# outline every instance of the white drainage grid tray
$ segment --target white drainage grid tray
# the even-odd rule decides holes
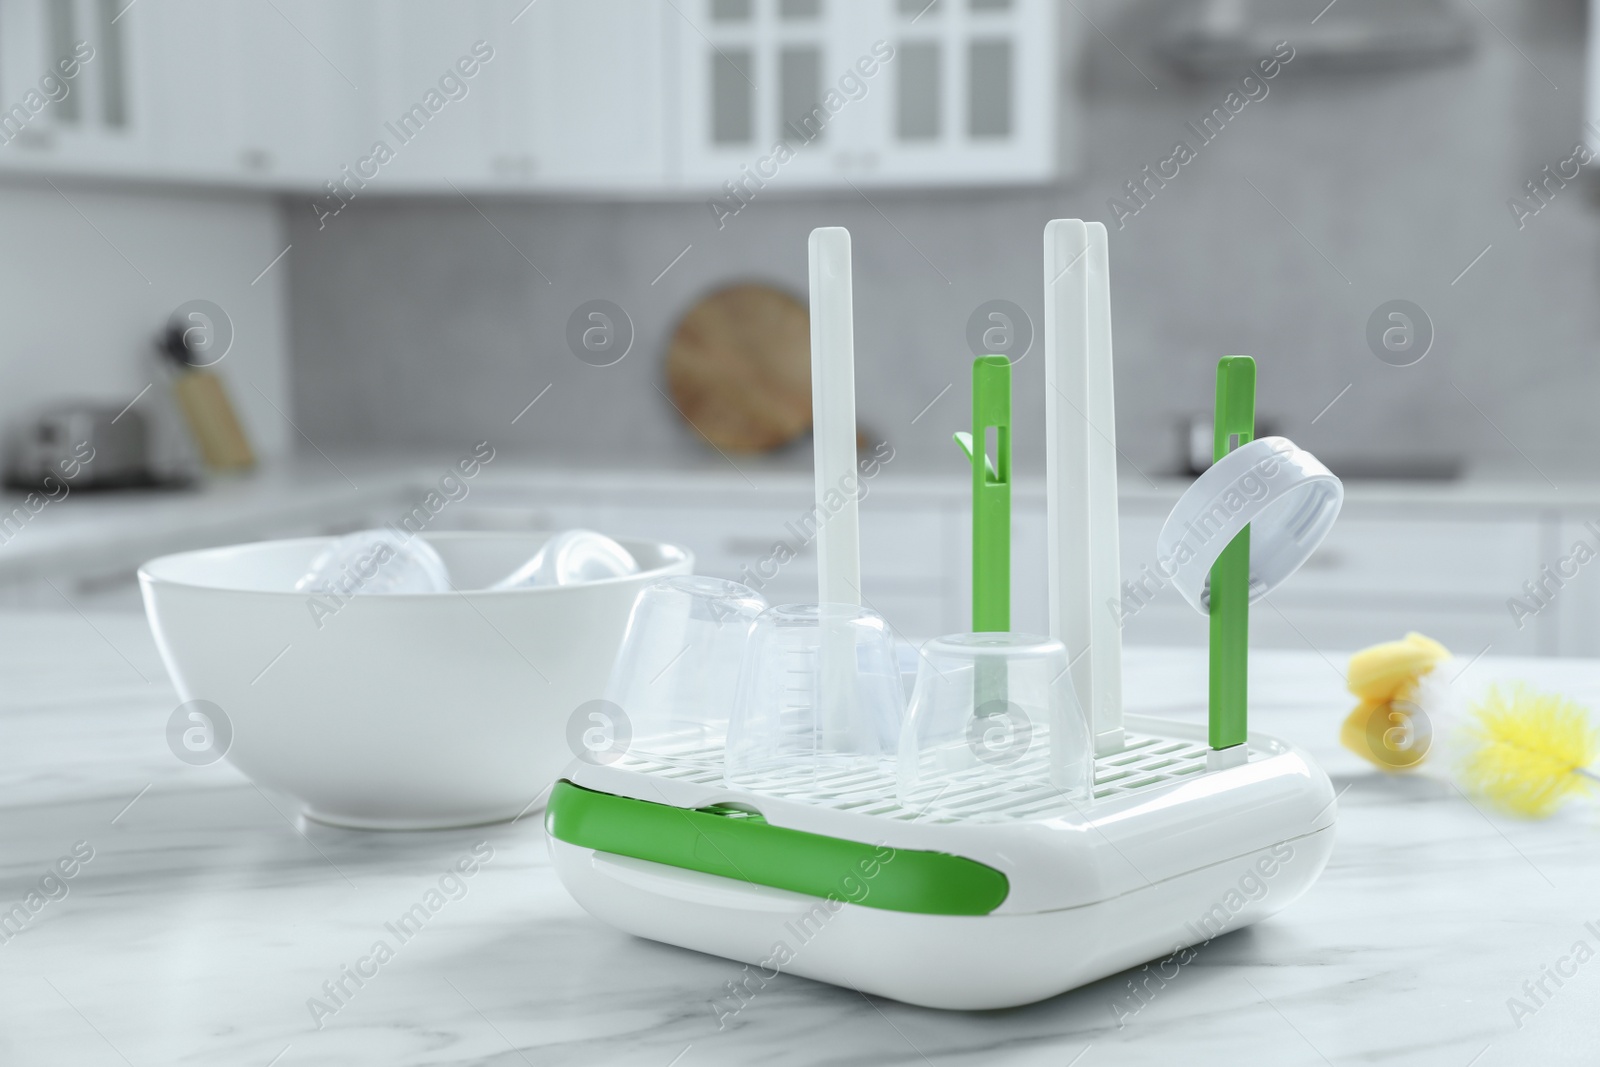
[[[955,775],[937,786],[925,787],[903,804],[896,797],[897,783],[893,774],[877,770],[838,771],[814,779],[810,775],[777,773],[739,785],[737,791],[881,819],[941,824],[956,822],[1047,819],[1085,810],[1086,802],[1069,800],[1050,784],[1047,729],[1038,728],[1028,752],[1011,765],[982,767]],[[1198,741],[1129,733],[1123,750],[1096,759],[1094,797],[1099,802],[1160,788],[1205,772],[1208,747]],[[725,788],[719,748],[686,749],[667,759],[629,753],[609,763],[611,769],[721,791]]]

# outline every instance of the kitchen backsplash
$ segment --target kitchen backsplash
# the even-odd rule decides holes
[[[222,308],[230,320],[234,342],[214,371],[223,377],[257,452],[268,457],[288,450],[295,435],[290,421],[286,269],[282,261],[262,272],[287,246],[281,209],[269,196],[184,189],[116,188],[76,181],[9,178],[0,189],[0,232],[5,232],[8,254],[0,260],[0,287],[6,309],[6,358],[0,361],[0,426],[15,426],[37,407],[65,400],[91,399],[119,408],[140,397],[146,411],[145,387],[152,385],[151,344],[175,309],[193,300],[207,300]]]
[[[949,434],[969,421],[967,320],[987,300],[1014,301],[1041,330],[1041,226],[1055,216],[1104,220],[1111,234],[1119,444],[1129,463],[1153,475],[1179,465],[1181,419],[1208,408],[1215,357],[1246,352],[1261,362],[1260,418],[1332,461],[1456,456],[1536,478],[1600,459],[1590,428],[1600,387],[1600,257],[1593,253],[1600,233],[1587,180],[1546,185],[1548,206],[1519,218],[1507,202],[1571,154],[1583,122],[1579,4],[1539,16],[1574,22],[1522,33],[1527,55],[1485,46],[1458,64],[1342,76],[1290,61],[1235,111],[1228,98],[1239,79],[1186,83],[1146,51],[1094,50],[1082,103],[1084,174],[1069,187],[1032,190],[785,197],[781,175],[722,223],[706,203],[584,203],[452,198],[360,198],[321,228],[308,197],[283,202],[293,253],[294,404],[301,429],[321,447],[449,446],[489,438],[508,453],[568,464],[700,466],[723,463],[686,428],[665,398],[662,359],[676,320],[696,298],[724,284],[757,278],[804,295],[806,234],[817,224],[847,225],[854,237],[858,400],[864,431],[894,443],[900,470],[960,468]],[[622,306],[636,335],[625,359],[604,368],[578,361],[565,340],[570,313],[593,298]],[[1043,368],[1038,342],[1016,369],[1019,471],[1042,466]],[[1399,323],[1379,307],[1400,299],[1421,307],[1412,343],[1432,334],[1426,358],[1403,367],[1418,349],[1380,361],[1368,337]],[[1492,14],[1513,24],[1533,14],[1496,2]],[[1139,27],[1137,6],[1118,29],[1132,39]],[[1179,140],[1193,148],[1193,159],[1172,164]]]

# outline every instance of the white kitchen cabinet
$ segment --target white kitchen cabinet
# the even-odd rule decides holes
[[[634,0],[539,0],[508,33],[508,63],[526,70],[530,83],[527,95],[507,97],[507,117],[525,153],[535,160],[527,185],[547,191],[644,193],[663,189],[667,175],[667,141],[675,99],[667,84],[669,23],[678,21],[672,5]],[[529,59],[523,60],[518,50],[526,47]],[[693,0],[673,0],[681,8]],[[510,0],[517,7],[527,0]]]
[[[0,145],[0,168],[34,172],[71,172],[98,175],[138,174],[148,171],[150,155],[148,89],[142,66],[132,58],[151,44],[147,35],[127,17],[117,0],[13,0],[0,6]],[[63,60],[76,74],[63,78]]]
[[[1566,564],[1578,542],[1600,551],[1600,534],[1583,523],[1600,512],[1574,503],[1539,507],[1421,500],[1414,504],[1364,500],[1358,487],[1326,542],[1305,568],[1251,612],[1252,647],[1312,650],[1341,672],[1352,650],[1419,630],[1441,641],[1465,662],[1481,654],[1600,656],[1600,557]],[[812,488],[809,476],[762,474],[759,489],[731,476],[616,473],[581,477],[497,466],[431,525],[432,530],[593,528],[618,536],[670,541],[694,551],[698,573],[755,583],[771,603],[812,601],[816,595],[816,551],[806,532]],[[70,596],[115,597],[132,605],[132,569],[146,557],[206,544],[310,533],[331,533],[394,522],[426,494],[437,474],[358,475],[366,491],[347,503],[345,485],[325,486],[304,501],[291,496],[238,509],[196,496],[193,521],[168,513],[157,530],[72,512],[72,528],[53,539],[35,538],[22,556],[13,545],[0,568],[0,603],[49,606],[61,598],[37,576],[47,577]],[[862,595],[903,637],[917,641],[970,626],[970,513],[965,482],[884,476],[861,505]],[[1047,539],[1043,496],[1036,485],[1016,487],[1013,507],[1012,626],[1025,632],[1047,630]],[[1204,647],[1208,624],[1168,585],[1130,604],[1123,631],[1126,644]],[[1132,494],[1122,500],[1121,533],[1123,578],[1138,583],[1171,499],[1166,494]],[[1542,584],[1545,567],[1572,573],[1520,627],[1507,600],[1526,596],[1525,583]],[[54,544],[90,545],[83,523],[104,523],[108,543],[66,554]]]
[[[229,0],[0,0],[0,80],[8,102],[22,99],[65,41],[86,39],[97,51],[63,101],[47,106],[0,155],[0,169],[253,186],[292,191],[331,209],[348,197],[420,192],[529,191],[561,194],[709,198],[734,206],[786,189],[1037,182],[1058,173],[1059,71],[1057,12],[1048,0],[486,0],[442,4],[432,0]],[[470,77],[457,74],[463,58],[480,69]]]
[[[1524,629],[1539,627],[1554,633],[1549,648],[1541,648],[1542,653],[1566,656],[1600,656],[1600,509],[1583,509],[1563,515],[1558,523],[1552,517],[1539,570],[1523,576],[1534,588],[1530,591],[1521,584],[1507,594],[1537,613],[1530,617],[1519,608],[1514,622],[1510,603],[1502,609],[1508,626],[1515,627],[1519,621]]]
[[[1054,8],[1043,0],[696,0],[683,6],[675,54],[681,118],[675,176],[684,188],[711,187],[733,208],[774,188],[858,185],[1003,184],[1045,180],[1056,173],[1057,34]]]
[[[1043,0],[895,0],[881,7],[880,33],[894,45],[895,58],[890,65],[890,105],[867,114],[871,127],[863,133],[870,142],[885,146],[875,179],[886,184],[1006,184],[1045,181],[1056,174],[1058,106],[1056,6]]]
[[[373,47],[376,0],[346,0],[338,5],[306,0],[61,0],[0,0],[0,80],[7,108],[40,80],[65,42],[83,40],[94,50],[66,98],[43,109],[20,135],[0,149],[0,170],[319,191],[370,144],[370,117],[363,93],[371,93],[380,63]]]
[[[226,4],[196,0],[160,0],[129,7],[122,21],[142,44],[130,54],[146,98],[141,110],[150,147],[144,176],[195,182],[286,187],[309,192],[340,176],[340,166],[359,157],[363,92],[371,92],[375,64],[361,42],[369,33],[370,0],[328,6],[308,0],[239,0]]]
[[[365,121],[371,137],[394,148],[394,161],[384,164],[364,194],[424,191],[633,192],[660,189],[665,175],[665,116],[663,19],[672,13],[668,5],[630,0],[476,0],[445,5],[429,0],[405,0],[376,7],[370,52],[378,69]]]
[[[607,503],[598,516],[601,528],[616,536],[652,538],[682,544],[696,554],[696,573],[748,583],[774,602],[816,598],[816,558],[814,542],[805,541],[801,524],[808,503],[800,496],[789,506],[764,501],[730,505],[707,498],[683,505]]]
[[[45,108],[0,154],[0,169],[320,191],[367,148],[370,119],[362,93],[371,93],[378,62],[373,48],[373,0],[326,4],[310,0],[238,0],[225,4],[195,0],[2,0],[0,14],[0,80],[9,106],[37,82],[65,40],[83,40],[94,50],[66,98]]]
[[[864,135],[864,111],[882,106],[886,79],[881,55],[873,55],[873,22],[866,11],[884,0],[687,0],[671,36],[676,43],[672,72],[678,105],[677,150],[668,165],[672,184],[712,190],[747,201],[777,188],[814,186],[868,173],[877,166]],[[848,75],[854,77],[845,93],[837,83]]]
[[[1439,640],[1462,658],[1472,658],[1490,647],[1497,654],[1552,654],[1555,650],[1555,614],[1518,629],[1505,604],[1541,566],[1547,526],[1538,515],[1494,521],[1455,516],[1424,520],[1394,517],[1343,516],[1315,555],[1273,599],[1279,611],[1268,610],[1262,622],[1282,632],[1300,626],[1303,644],[1328,642],[1328,648],[1355,647],[1402,636],[1407,630],[1418,629]]]
[[[510,3],[480,0],[445,5],[425,0],[404,0],[379,5],[374,12],[374,32],[369,50],[377,68],[364,102],[364,142],[359,146],[362,159],[374,158],[364,169],[372,175],[361,196],[416,189],[478,188],[494,182],[507,96],[520,92],[519,69],[536,68],[540,60],[507,38],[516,9]],[[378,162],[374,149],[380,145],[393,154],[386,162]],[[523,21],[531,21],[540,4]]]
[[[520,495],[491,494],[474,494],[459,506],[453,505],[439,514],[427,527],[431,531],[494,531],[559,530],[576,528],[609,527],[598,504],[576,500],[542,500],[535,502],[520,499]],[[413,506],[425,497],[425,492],[413,491],[390,507],[325,527],[321,533],[340,533],[400,523]]]
[[[375,130],[369,108],[381,69],[372,47],[375,0],[348,0],[335,5],[312,0],[239,0],[226,6],[234,12],[233,32],[239,36],[232,90],[237,96],[241,144],[231,165],[239,173],[259,173],[263,182],[326,195],[325,183],[339,181],[368,152]]]
[[[1554,612],[1518,630],[1504,604],[1539,567],[1547,526],[1537,515],[1495,521],[1457,516],[1430,519],[1343,514],[1314,556],[1286,583],[1251,611],[1252,643],[1260,647],[1297,648],[1325,652],[1340,669],[1347,651],[1421,630],[1466,660],[1491,645],[1497,654],[1554,654],[1557,620]],[[1208,623],[1169,585],[1161,587],[1145,575],[1154,572],[1154,547],[1165,513],[1125,512],[1121,525],[1123,578],[1157,591],[1130,599],[1124,638],[1140,644],[1204,644]]]
[[[1317,650],[1341,671],[1350,651],[1421,629],[1466,661],[1490,646],[1497,655],[1600,654],[1600,560],[1564,589],[1551,608],[1517,628],[1505,602],[1540,571],[1557,528],[1537,512],[1499,519],[1453,515],[1425,518],[1348,509],[1317,554],[1292,579],[1250,612],[1254,647]],[[960,486],[937,493],[909,493],[876,486],[861,507],[863,596],[906,636],[917,639],[968,629],[970,617],[970,511]],[[765,578],[761,568],[779,541],[798,546],[791,525],[811,506],[804,487],[797,487],[791,500],[742,502],[740,491],[727,486],[713,494],[612,501],[593,516],[601,530],[677,541],[696,551],[698,572],[740,581],[763,574],[763,592],[772,602],[815,598],[815,546],[807,545]],[[1012,627],[1040,633],[1048,630],[1047,531],[1042,495],[1020,489],[1014,496],[1012,528]],[[1204,646],[1209,625],[1171,586],[1146,582],[1143,592],[1125,602],[1124,641],[1129,644]],[[1166,511],[1153,502],[1129,502],[1121,518],[1123,580],[1140,582]],[[1568,530],[1561,543],[1569,546],[1576,534]]]
[[[146,44],[132,57],[143,88],[140,114],[149,124],[146,134],[151,146],[148,163],[151,171],[222,182],[246,182],[271,175],[281,161],[268,151],[261,131],[246,123],[239,51],[245,38],[242,14],[232,6],[201,0],[165,0],[162,4],[130,8],[119,24],[143,35]],[[142,77],[149,69],[168,73],[162,77]]]

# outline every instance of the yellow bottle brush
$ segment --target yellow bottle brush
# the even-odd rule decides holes
[[[1569,797],[1593,792],[1600,779],[1590,768],[1600,757],[1600,728],[1593,723],[1587,708],[1559,694],[1541,693],[1522,683],[1505,687],[1491,686],[1480,701],[1474,704],[1460,734],[1460,750],[1454,766],[1462,786],[1511,812],[1536,818],[1549,815]]]

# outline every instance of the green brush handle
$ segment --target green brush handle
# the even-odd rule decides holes
[[[1250,527],[1241,530],[1218,557],[1209,574],[1209,745],[1214,749],[1222,749],[1245,743],[1247,731]],[[1215,405],[1214,461],[1220,461],[1227,453],[1253,439],[1257,366],[1249,356],[1225,356],[1218,363]]]
[[[973,361],[973,429],[969,452],[973,458],[972,595],[972,627],[975,632],[1004,632],[1010,630],[1010,538],[1011,516],[1011,365],[1007,356],[987,354]],[[996,430],[996,454],[992,466],[988,461],[986,444],[989,427]]]

